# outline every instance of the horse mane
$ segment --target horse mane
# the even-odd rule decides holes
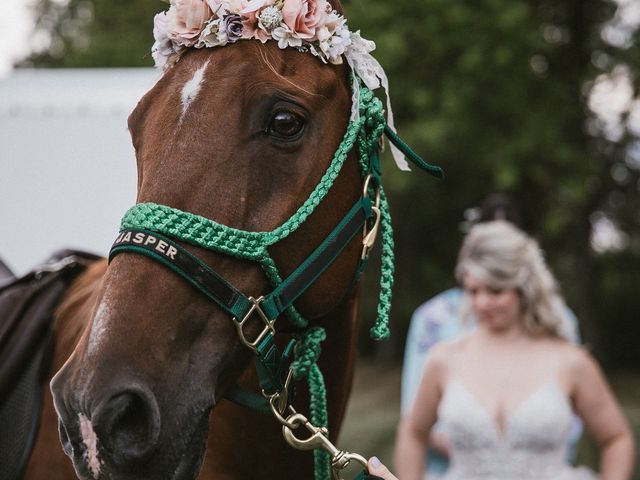
[[[61,301],[54,315],[54,327],[57,337],[57,344],[70,353],[77,343],[84,330],[94,308],[103,276],[107,267],[107,261],[103,259],[91,264],[78,278],[74,280]]]

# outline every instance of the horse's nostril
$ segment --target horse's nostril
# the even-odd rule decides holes
[[[160,417],[157,403],[151,394],[137,390],[121,392],[113,396],[94,413],[94,425],[96,433],[101,443],[115,461],[119,463],[126,463],[141,459],[151,452],[157,443],[160,430]]]

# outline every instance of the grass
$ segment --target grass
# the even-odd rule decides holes
[[[372,363],[364,362],[361,358],[356,369],[354,385],[352,394],[338,444],[339,448],[362,454],[366,458],[375,455],[388,465],[392,464],[393,449],[396,431],[399,419],[400,391],[400,367],[381,363]]]
[[[338,444],[339,448],[358,453],[368,457],[375,455],[388,465],[392,465],[393,450],[397,425],[399,420],[400,398],[400,366],[368,361],[361,359],[356,370],[354,387],[347,413]],[[615,393],[633,430],[636,441],[637,458],[640,458],[640,372],[615,372],[607,375]],[[594,443],[587,435],[583,435],[577,454],[577,463],[597,469],[598,452]],[[633,480],[640,480],[640,468],[636,468]]]

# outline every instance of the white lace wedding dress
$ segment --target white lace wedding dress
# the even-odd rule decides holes
[[[451,465],[443,480],[594,480],[598,477],[590,470],[583,467],[575,468],[567,464],[565,458],[566,445],[572,418],[572,411],[568,399],[556,382],[550,381],[544,384],[528,397],[506,421],[502,432],[487,411],[461,382],[455,380],[448,383],[438,409],[438,420],[451,445]]]

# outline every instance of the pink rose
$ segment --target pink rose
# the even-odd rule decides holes
[[[212,13],[207,3],[203,0],[172,0],[170,9],[167,13],[169,18],[169,28],[170,36],[177,44],[189,47],[194,45],[197,41],[206,21],[211,17]]]
[[[304,39],[311,39],[315,37],[316,33],[316,28],[322,24],[327,12],[327,0],[285,0],[282,9],[283,20],[296,37]]]

